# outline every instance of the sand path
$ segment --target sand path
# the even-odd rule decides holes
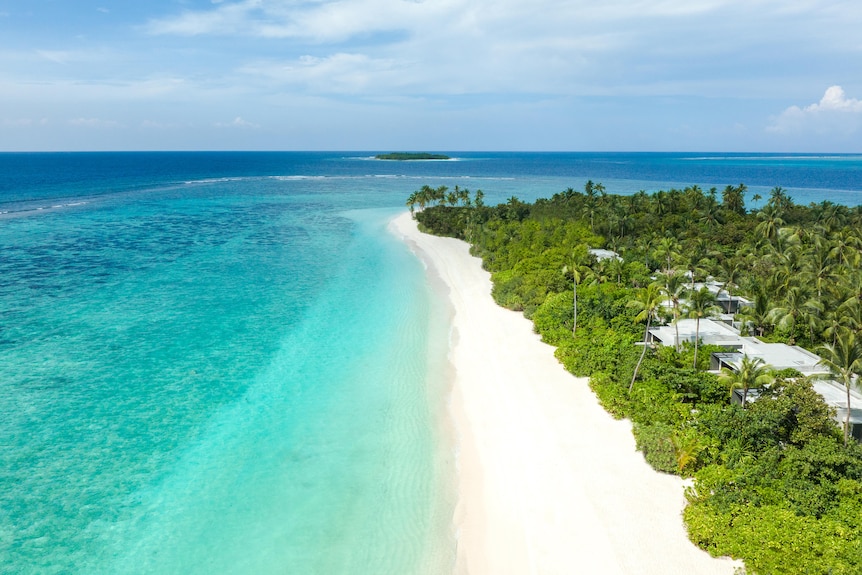
[[[629,421],[616,421],[601,408],[585,379],[572,377],[553,357],[553,348],[541,342],[524,316],[497,306],[490,296],[490,278],[462,241],[421,234],[408,213],[394,219],[390,228],[404,239],[448,289],[454,312],[450,356],[455,376],[451,405],[458,446],[458,501],[455,520],[458,543],[456,569],[458,575],[554,574],[649,575],[698,574],[732,575],[737,563],[724,559],[714,559],[688,541],[681,517],[684,501],[682,480],[653,471],[636,451]]]

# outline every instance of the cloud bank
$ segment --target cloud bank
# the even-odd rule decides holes
[[[803,0],[511,0],[174,0],[150,3],[112,3],[107,13],[77,10],[65,3],[39,2],[6,11],[0,63],[0,149],[42,146],[47,148],[129,146],[278,149],[344,148],[715,150],[862,150],[860,116],[862,2]],[[817,102],[809,91],[835,85]],[[20,118],[52,118],[48,127]]]
[[[832,134],[841,135],[850,135],[856,133],[862,126],[862,100],[847,97],[842,87],[836,85],[828,88],[819,102],[813,103],[804,107],[791,106],[786,109],[777,117],[773,121],[767,129],[771,132],[782,134],[804,133],[809,132],[824,135]]]

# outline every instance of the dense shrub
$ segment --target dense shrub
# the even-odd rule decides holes
[[[797,206],[776,189],[766,204],[782,221],[780,232],[768,233],[763,224],[770,213],[746,214],[742,197],[744,186],[726,187],[722,200],[697,188],[623,197],[599,194],[591,183],[583,194],[570,189],[529,205],[514,198],[495,208],[430,208],[417,217],[427,229],[467,239],[492,275],[494,300],[531,318],[543,340],[557,347],[556,357],[572,374],[590,377],[590,386],[605,409],[618,418],[630,418],[638,449],[656,470],[694,477],[684,518],[692,541],[713,554],[743,558],[749,575],[862,574],[862,447],[855,443],[845,447],[834,413],[796,370],[784,370],[745,407],[730,404],[730,389],[708,370],[711,353],[721,348],[700,345],[694,366],[695,346],[649,348],[630,392],[645,324],[634,321],[638,310],[628,306],[636,292],[657,280],[653,270],[674,268],[729,279],[755,301],[746,320],[753,332],[765,334],[767,340],[811,346],[833,340],[859,299],[859,262],[862,242],[862,210],[828,204]],[[587,250],[607,244],[626,259],[596,261]],[[785,322],[776,320],[793,289],[802,308],[786,307]],[[573,334],[573,287],[577,283],[577,331]],[[824,290],[812,286],[829,278]],[[669,321],[670,309],[659,314]]]
[[[674,428],[665,424],[644,425],[635,423],[633,427],[633,431],[637,449],[643,453],[645,459],[654,469],[667,473],[677,473],[678,469],[677,459],[672,436]]]

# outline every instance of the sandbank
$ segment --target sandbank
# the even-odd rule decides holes
[[[542,342],[523,315],[497,306],[491,297],[491,279],[463,241],[422,234],[408,212],[393,219],[390,230],[403,239],[447,288],[453,311],[450,350],[453,377],[451,411],[456,438],[458,500],[454,520],[457,543],[455,571],[457,575],[504,575],[592,573],[606,575],[666,575],[671,574],[732,575],[739,562],[711,557],[688,541],[681,515],[685,503],[682,479],[653,471],[636,450],[629,421],[615,421],[599,404],[586,379],[574,377],[555,360],[552,347]]]

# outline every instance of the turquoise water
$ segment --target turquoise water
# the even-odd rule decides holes
[[[89,207],[3,221],[4,258],[16,291],[5,292],[0,369],[3,449],[0,453],[0,551],[4,573],[445,573],[452,561],[450,465],[438,435],[445,394],[428,363],[445,364],[446,318],[427,287],[420,263],[384,229],[393,209],[341,210],[324,196],[287,182],[250,180],[186,186],[94,202]]]
[[[452,529],[454,467],[446,413],[447,307],[428,285],[420,262],[385,229],[389,218],[402,211],[406,195],[424,184],[483,188],[488,202],[543,197],[592,179],[619,193],[689,185],[749,184],[750,192],[782,184],[799,203],[828,200],[853,205],[862,201],[862,157],[711,156],[660,154],[462,154],[453,162],[378,162],[356,153],[0,154],[0,481],[0,573],[168,573],[437,574],[450,572],[456,546]]]

